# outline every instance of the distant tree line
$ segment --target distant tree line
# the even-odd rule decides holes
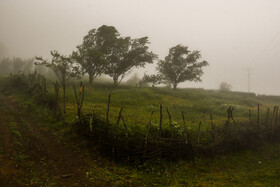
[[[33,71],[34,69],[33,59],[24,59],[17,57],[13,57],[15,58],[3,58],[0,63],[0,75],[5,76],[10,74],[27,73]]]
[[[0,66],[0,70],[5,71],[0,73],[3,75],[11,73],[27,72],[34,68],[41,69],[38,67],[43,66],[52,70],[63,87],[65,87],[65,83],[69,78],[74,77],[76,78],[86,74],[88,75],[89,83],[92,84],[93,80],[103,74],[110,76],[113,79],[115,87],[119,85],[125,76],[131,72],[132,68],[139,67],[145,67],[146,63],[150,64],[157,60],[157,73],[153,75],[146,75],[138,82],[139,86],[149,83],[153,86],[160,84],[165,84],[172,85],[175,90],[180,82],[188,81],[201,81],[201,77],[203,74],[202,68],[208,65],[208,62],[201,60],[201,55],[199,51],[190,51],[188,47],[180,45],[170,48],[169,53],[164,60],[158,60],[157,55],[150,51],[148,46],[149,42],[148,37],[138,38],[134,39],[130,37],[122,37],[115,27],[103,25],[97,29],[90,30],[87,35],[83,37],[82,43],[75,48],[77,49],[67,56],[61,54],[57,51],[51,51],[52,58],[51,61],[38,57],[35,58],[35,68],[33,67],[33,59],[25,60],[18,58],[11,59],[7,58],[2,59]],[[17,64],[20,60],[20,65]]]

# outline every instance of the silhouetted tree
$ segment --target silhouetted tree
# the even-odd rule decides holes
[[[23,73],[27,73],[32,71],[33,70],[34,60],[32,59],[23,59],[18,57],[14,57],[12,61],[13,72],[14,74]]]
[[[24,59],[17,57],[15,57],[11,59],[9,58],[3,58],[0,62],[0,74],[5,76],[11,73],[15,74],[22,73],[28,73],[34,70],[34,61],[32,58],[28,59]]]
[[[49,62],[41,57],[36,57],[37,62],[36,60],[35,64],[38,65],[43,65],[53,70],[55,74],[63,88],[63,106],[64,114],[66,113],[65,108],[65,85],[67,80],[72,77],[78,77],[80,76],[80,72],[79,67],[75,65],[72,59],[72,58],[64,56],[60,54],[56,51],[51,51],[52,58],[51,62]]]
[[[160,75],[147,75],[145,73],[142,79],[143,82],[147,83],[151,83],[152,84],[152,88],[153,87],[158,84],[162,83],[162,77],[161,79]]]
[[[105,74],[106,74],[112,77],[115,85],[119,84],[125,76],[126,73],[134,67],[144,67],[146,63],[152,63],[156,56],[156,55],[148,50],[148,37],[138,38],[140,39],[132,39],[129,37],[120,37],[119,33],[115,27],[103,25],[98,30],[96,34],[98,39],[97,42],[98,46],[100,46],[100,50],[103,54],[105,59],[108,63],[105,70]]]
[[[227,92],[231,91],[232,87],[230,84],[223,82],[222,82],[219,87],[219,90],[222,91]]]
[[[173,47],[169,50],[169,54],[165,58],[165,60],[160,60],[157,65],[157,69],[159,72],[159,74],[162,78],[162,80],[173,85],[173,88],[176,89],[178,84],[187,80],[192,81],[201,81],[200,77],[201,77],[203,73],[202,68],[203,67],[208,65],[208,62],[204,61],[198,62],[198,61],[201,57],[200,52],[196,50],[191,52],[188,48],[188,47],[180,45],[176,45],[178,46]]]
[[[137,73],[134,73],[126,82],[126,84],[136,86],[139,84],[140,79]]]
[[[82,74],[88,73],[89,77],[89,82],[91,85],[93,81],[96,77],[101,75],[105,70],[107,63],[101,50],[105,47],[106,43],[103,43],[99,41],[102,40],[102,39],[99,33],[101,31],[95,29],[91,29],[88,33],[83,39],[83,43],[81,45],[77,46],[77,51],[73,52],[72,54],[72,58],[76,60],[81,66],[82,70]]]

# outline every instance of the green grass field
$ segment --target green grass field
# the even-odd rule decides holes
[[[156,111],[153,120],[153,125],[158,127],[159,119],[159,104],[162,104],[164,108],[164,120],[163,125],[168,129],[169,121],[165,108],[169,109],[173,120],[179,127],[183,124],[181,115],[181,111],[184,111],[186,120],[190,128],[196,128],[203,115],[205,115],[205,120],[202,125],[206,129],[210,127],[209,114],[213,114],[214,122],[217,126],[225,123],[227,116],[226,108],[231,105],[235,106],[234,115],[237,122],[245,122],[249,120],[249,116],[248,109],[252,110],[252,117],[256,120],[257,110],[257,105],[260,104],[261,120],[265,120],[266,116],[267,108],[270,108],[270,118],[272,115],[273,105],[280,105],[280,97],[276,96],[257,96],[253,94],[233,92],[221,92],[213,90],[193,89],[183,89],[173,90],[166,88],[142,88],[126,86],[115,88],[109,85],[100,84],[96,84],[91,87],[87,85],[85,89],[85,98],[82,113],[91,113],[93,109],[100,117],[105,119],[106,115],[108,96],[111,92],[110,119],[111,123],[116,123],[120,107],[124,108],[123,115],[129,128],[143,132],[145,132],[151,111]],[[95,157],[97,163],[92,165],[90,170],[86,173],[87,177],[96,183],[118,186],[276,186],[280,184],[280,165],[279,154],[280,146],[278,142],[274,144],[266,144],[255,149],[210,157],[196,158],[195,162],[185,161],[180,161],[170,162],[161,160],[139,164],[138,167],[114,163],[101,157],[98,152],[95,154],[100,156]],[[29,97],[17,90],[10,91],[2,87],[2,91],[15,96],[19,102],[23,102],[33,110],[37,110],[38,119],[49,128],[53,128],[57,130],[58,134],[63,134],[69,127],[56,122],[49,115],[47,110],[35,104]],[[73,122],[76,118],[76,106],[74,92],[71,84],[67,86],[66,95],[66,122]],[[53,87],[49,86],[49,92],[53,92]],[[62,95],[59,100],[62,101]]]
[[[116,123],[120,108],[123,107],[123,115],[129,127],[138,129],[140,130],[147,126],[151,112],[155,111],[152,122],[154,126],[159,124],[159,105],[163,104],[163,126],[167,128],[169,127],[169,121],[166,109],[167,107],[170,112],[173,123],[181,127],[183,124],[181,112],[183,111],[185,116],[186,122],[189,127],[197,126],[204,115],[205,117],[201,128],[206,128],[210,127],[210,114],[214,115],[213,116],[214,125],[219,125],[224,124],[227,119],[227,108],[231,105],[235,107],[233,114],[236,121],[239,122],[245,122],[249,121],[249,108],[252,112],[252,118],[256,120],[257,112],[257,105],[260,104],[260,114],[261,120],[266,120],[267,108],[270,108],[270,117],[272,117],[272,111],[274,106],[280,104],[280,97],[274,96],[257,96],[251,93],[231,92],[222,92],[213,90],[193,89],[182,89],[174,90],[166,88],[143,88],[127,86],[122,86],[118,88],[111,87],[110,85],[94,84],[96,85],[90,86],[86,85],[84,101],[82,112],[85,113],[91,113],[93,109],[100,117],[106,119],[108,96],[111,93],[110,115],[109,116],[111,123]],[[74,92],[72,87],[70,84],[66,90],[67,114],[66,119],[71,121],[75,119],[76,113],[76,106]]]

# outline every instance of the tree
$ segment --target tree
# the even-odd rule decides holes
[[[152,87],[153,87],[157,84],[160,84],[161,82],[161,77],[158,75],[150,75],[144,74],[143,78],[142,79],[143,82],[148,83],[152,83]]]
[[[140,79],[137,73],[134,73],[126,82],[126,84],[136,86],[136,88],[139,83]]]
[[[125,76],[128,71],[135,67],[144,67],[146,63],[152,63],[157,56],[148,50],[148,37],[145,37],[137,39],[132,39],[129,37],[121,37],[118,31],[113,26],[109,26],[103,25],[98,29],[96,34],[98,39],[97,38],[97,43],[99,47],[100,45],[100,50],[103,54],[105,59],[108,63],[105,70],[105,74],[106,74],[112,77],[116,86],[120,83]]]
[[[15,74],[22,73],[27,73],[33,71],[34,65],[34,59],[30,58],[31,59],[24,59],[17,57],[13,57],[12,59],[8,58],[3,58],[0,63],[0,74],[5,75],[7,75],[11,73]]]
[[[72,58],[76,60],[81,66],[82,70],[82,74],[88,73],[89,77],[89,82],[91,85],[93,81],[96,77],[101,75],[104,71],[106,67],[107,62],[104,58],[104,56],[101,50],[102,45],[105,45],[103,42],[101,46],[99,35],[97,35],[97,33],[96,29],[91,29],[88,33],[83,39],[83,43],[81,45],[77,46],[77,51],[73,52],[72,54]]]
[[[159,72],[159,74],[166,83],[168,83],[172,84],[174,89],[176,89],[178,84],[187,80],[196,82],[201,80],[200,78],[203,74],[202,68],[208,65],[208,62],[204,61],[198,62],[198,61],[201,57],[200,51],[195,50],[191,52],[188,48],[188,47],[180,45],[176,45],[178,46],[173,47],[169,50],[169,54],[165,58],[165,60],[160,60],[157,65],[157,69]]]
[[[230,92],[232,88],[233,87],[229,84],[225,82],[222,82],[220,85],[219,90],[225,92]]]
[[[56,51],[51,51],[52,58],[51,62],[49,62],[41,57],[36,57],[37,62],[36,60],[35,64],[38,65],[43,65],[53,70],[56,76],[63,88],[63,106],[64,114],[66,113],[65,108],[65,85],[67,80],[72,77],[79,77],[80,74],[79,67],[75,65],[72,59],[72,58],[64,56],[60,54]]]
[[[23,73],[27,73],[32,71],[34,63],[34,60],[32,59],[23,59],[18,57],[14,57],[12,61],[13,61],[12,66],[13,64],[13,72],[14,74]]]

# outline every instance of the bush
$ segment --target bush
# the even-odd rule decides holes
[[[225,92],[230,92],[232,88],[232,86],[230,84],[223,82],[220,84],[219,90]]]

